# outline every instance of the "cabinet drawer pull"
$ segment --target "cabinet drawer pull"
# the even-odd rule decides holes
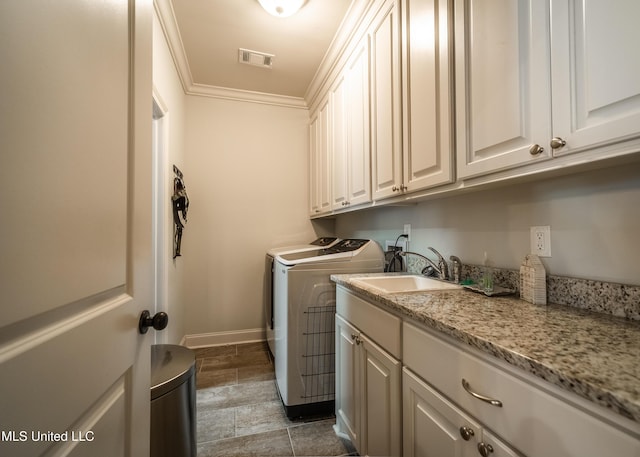
[[[502,407],[503,406],[501,401],[484,396],[472,391],[470,387],[470,385],[463,377],[462,381],[462,385],[466,392],[467,392],[474,397],[482,401],[489,403],[494,406],[498,407]]]

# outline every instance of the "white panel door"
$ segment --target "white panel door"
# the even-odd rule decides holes
[[[361,450],[361,420],[360,413],[361,379],[361,355],[356,342],[360,332],[337,314],[335,319],[336,327],[336,384],[335,405],[336,423],[339,432],[348,435],[356,448]]]
[[[554,136],[562,138],[567,146],[555,150],[555,156],[640,137],[640,53],[637,48],[640,41],[640,28],[637,23],[640,16],[640,2],[620,0],[595,0],[587,1],[564,0],[552,2],[552,54],[553,110]]]
[[[310,162],[309,166],[310,174],[310,216],[316,216],[328,212],[331,208],[331,195],[330,166],[331,168],[330,145],[331,138],[330,131],[330,121],[331,117],[330,108],[330,101],[328,97],[322,104],[311,121],[310,126]]]
[[[347,113],[348,131],[347,135],[349,193],[347,204],[352,205],[369,202],[371,198],[370,147],[369,104],[369,43],[366,36],[356,49],[350,61],[347,65]]]
[[[347,90],[345,80],[345,75],[343,72],[337,79],[330,93],[331,101],[331,120],[332,124],[331,135],[331,157],[332,171],[331,175],[332,191],[332,209],[342,209],[347,204],[349,195],[349,179],[348,177],[349,165],[347,145],[347,94]]]
[[[400,9],[399,0],[395,0],[387,3],[374,20],[371,32],[372,57],[371,62],[371,153],[372,197],[377,200],[399,193],[402,188],[402,114],[400,44]]]
[[[365,336],[361,335],[361,344],[363,357],[362,390],[364,412],[362,411],[363,439],[366,444],[362,450],[369,456],[401,457],[401,431],[401,362],[390,355]]]
[[[549,32],[549,0],[456,0],[455,4],[457,171],[460,178],[470,177],[550,158],[551,153],[547,143],[551,137],[551,106]],[[544,150],[536,149],[530,150],[536,143]]]
[[[2,296],[0,332],[0,456],[143,456],[149,453],[149,348],[153,335],[139,335],[138,322],[142,309],[152,309],[151,226],[151,1],[26,0],[0,1],[0,53],[3,59],[0,75],[0,151],[0,205],[3,223],[0,229],[0,292]]]
[[[402,9],[404,30],[403,37],[404,116],[403,123],[403,165],[404,183],[401,190],[414,191],[454,181],[453,152],[453,83],[452,79],[453,33],[451,29],[451,8],[449,0],[403,0]]]
[[[481,439],[481,428],[479,424],[451,405],[412,372],[405,367],[402,374],[403,390],[403,456],[408,457],[470,457],[479,455],[476,448]]]

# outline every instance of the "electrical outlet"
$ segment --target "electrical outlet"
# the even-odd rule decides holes
[[[403,233],[407,235],[407,241],[410,241],[411,237],[411,224],[404,224],[404,231]]]
[[[530,228],[531,249],[531,253],[536,255],[540,257],[551,257],[551,249],[550,230],[550,226],[536,226]]]

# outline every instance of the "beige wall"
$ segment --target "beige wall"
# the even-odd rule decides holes
[[[428,246],[432,246],[448,257],[451,253],[459,256],[464,263],[481,264],[485,250],[498,267],[518,269],[523,258],[529,251],[529,226],[551,225],[552,257],[542,259],[550,274],[640,285],[640,164],[636,163],[551,179],[539,179],[533,183],[513,185],[422,203],[416,206],[382,208],[344,215],[336,219],[337,236],[372,238],[382,243],[386,240],[393,240],[402,232],[404,223],[412,223],[412,241],[409,248],[426,255]]]
[[[170,199],[172,192],[173,178],[172,165],[176,164],[179,168],[183,169],[185,165],[184,129],[185,107],[185,95],[158,20],[154,13],[153,34],[153,82],[155,95],[166,112],[163,122],[166,135],[166,157],[164,181],[166,185],[166,193],[159,198],[166,200],[166,216],[164,221],[165,237],[164,244],[166,249],[164,267],[166,281],[165,288],[165,302],[166,310],[169,316],[169,324],[166,330],[156,335],[158,343],[167,343],[176,344],[180,342],[186,332],[185,323],[185,312],[186,304],[184,296],[184,266],[181,258],[174,261],[172,257],[172,238],[173,234],[172,217],[170,210]],[[189,178],[188,173],[185,177],[188,193],[189,191]]]
[[[187,96],[186,149],[187,158],[185,170],[191,204],[188,227],[184,234],[183,259],[186,268],[185,297],[187,303],[186,334],[214,333],[262,328],[264,320],[262,303],[264,260],[265,252],[272,247],[307,242],[317,236],[308,216],[308,110],[195,96]]]

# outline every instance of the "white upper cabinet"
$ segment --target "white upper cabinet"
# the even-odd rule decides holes
[[[538,0],[455,0],[457,169],[459,179],[484,174],[551,157],[548,141],[552,138],[551,117],[549,2]]]
[[[331,193],[330,170],[331,164],[330,160],[331,122],[330,99],[327,98],[317,111],[315,116],[311,120],[309,133],[310,143],[310,159],[309,168],[310,172],[309,176],[310,180],[309,194],[310,200],[310,215],[315,216],[323,214],[331,210]]]
[[[348,90],[347,97],[348,126],[347,141],[349,160],[349,206],[370,201],[371,197],[370,174],[370,139],[369,116],[369,44],[368,39],[364,39],[354,54],[347,68],[347,86]]]
[[[372,49],[371,74],[371,121],[372,135],[371,150],[372,198],[376,200],[397,194],[403,186],[402,165],[402,125],[401,121],[402,111],[401,69],[400,56],[401,52],[400,41],[400,11],[399,0],[385,3],[376,16],[371,27],[371,45]]]
[[[564,161],[563,166],[639,151],[640,144],[640,54],[636,48],[640,40],[640,30],[636,23],[640,13],[640,2],[593,0],[588,2],[572,0],[455,0],[457,161],[458,178],[468,178],[537,163],[530,172],[556,167],[555,163],[545,160],[577,152],[591,151],[591,155]]]
[[[585,150],[597,146],[610,145],[602,154],[624,153],[631,149],[638,150],[638,142],[630,144],[623,141],[640,138],[640,42],[640,2],[619,0],[593,0],[587,1],[563,0],[552,2],[551,20],[552,52],[553,115],[554,135],[565,141],[566,145],[555,150],[556,156]]]
[[[402,0],[403,35],[402,43],[403,71],[403,104],[404,108],[403,131],[403,181],[399,190],[410,192],[454,181],[452,123],[453,110],[452,63],[451,6],[449,0]]]
[[[366,36],[355,49],[333,91],[332,96],[335,102],[334,113],[333,155],[334,159],[333,170],[333,187],[334,191],[332,209],[339,209],[369,202],[371,198],[369,99],[369,44],[368,37]]]
[[[332,199],[331,208],[338,209],[345,207],[349,197],[348,182],[348,170],[349,164],[347,150],[347,136],[346,89],[345,77],[344,73],[339,76],[337,81],[331,90],[330,94],[332,106],[332,131],[331,146],[332,168]]]
[[[374,21],[372,29],[372,174],[373,200],[379,200],[384,198],[448,183],[454,180],[453,166],[452,117],[453,113],[451,43],[451,8],[448,0],[402,0],[387,2]]]
[[[404,194],[413,192],[416,197],[522,176],[640,152],[640,52],[636,49],[640,39],[640,2],[625,0],[368,0],[361,19],[328,81],[324,100],[311,121],[311,216],[322,216],[335,211],[374,204],[401,201]]]

